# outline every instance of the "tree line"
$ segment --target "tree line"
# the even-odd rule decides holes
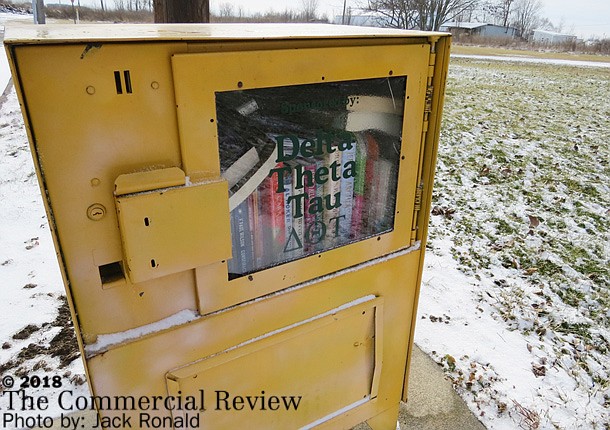
[[[404,29],[416,29],[432,31],[438,30],[443,23],[451,21],[466,22],[476,21],[512,27],[516,28],[519,36],[525,37],[534,29],[543,24],[547,26],[552,25],[549,20],[545,20],[541,17],[542,5],[541,0],[368,0],[367,5],[362,9],[367,13],[373,13],[377,15],[385,26]]]

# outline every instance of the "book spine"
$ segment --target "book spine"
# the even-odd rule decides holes
[[[323,238],[322,235],[321,226],[324,221],[322,212],[317,212],[312,226],[309,232],[309,238],[312,243],[312,247],[316,250],[324,250],[325,244],[324,236]],[[324,197],[324,185],[322,184],[315,183],[315,196],[319,201],[323,201]],[[317,171],[321,168],[325,167],[326,163],[324,158],[316,158],[315,169]]]
[[[269,192],[270,197],[269,202],[269,213],[271,229],[271,234],[272,252],[270,260],[272,261],[276,261],[278,255],[282,255],[285,243],[285,227],[284,204],[284,192],[278,191],[279,183],[278,173],[274,173],[271,177]],[[283,167],[283,163],[278,163],[277,168]]]
[[[271,263],[273,256],[273,247],[271,205],[272,181],[271,177],[266,177],[258,188],[259,213],[260,217],[259,223],[261,231],[260,234],[260,243],[256,245],[259,252],[256,260],[261,262],[259,267],[265,267]]]
[[[254,268],[257,269],[261,268],[264,264],[264,255],[265,251],[264,244],[264,229],[261,208],[261,195],[260,188],[256,188],[250,197],[250,218],[252,230],[252,237],[254,253]]]
[[[324,184],[323,191],[325,208],[323,212],[323,221],[326,226],[326,245],[331,246],[335,245],[340,241],[339,229],[341,198],[341,182],[340,177],[336,179],[332,177],[332,170],[340,171],[342,159],[342,151],[336,150],[325,155],[325,163],[329,171],[328,179]],[[327,202],[330,202],[329,207],[326,207]]]
[[[232,254],[231,258],[227,262],[227,269],[230,274],[239,274],[239,269],[238,258],[239,254],[238,250],[239,248],[238,233],[236,225],[236,213],[234,209],[230,214],[230,222]]]
[[[304,251],[304,244],[303,240],[304,236],[305,214],[300,214],[302,216],[294,217],[295,213],[292,210],[293,220],[292,219],[293,227],[293,237],[291,238],[293,247],[293,256],[296,257],[303,255]],[[293,195],[298,195],[303,193],[304,189],[300,190],[296,189],[297,181],[297,171],[298,170],[294,169],[293,174]]]
[[[356,171],[354,180],[353,203],[351,229],[350,239],[359,239],[362,233],[363,226],[365,183],[367,151],[365,139],[361,134],[356,134]]]
[[[311,244],[306,236],[316,221],[316,215],[309,212],[310,203],[312,199],[316,197],[316,185],[315,180],[312,179],[312,181],[305,184],[305,189],[306,199],[304,207],[304,228],[303,243],[305,248],[305,252],[309,253],[315,250],[315,246]],[[316,162],[312,162],[308,164],[303,168],[311,173],[311,177],[314,178],[316,169]]]
[[[291,198],[293,194],[293,188],[292,181],[293,177],[291,173],[284,173],[284,186],[285,186],[283,203],[284,207],[284,241],[281,255],[281,259],[284,260],[292,257],[294,253],[295,242],[292,235],[293,225],[293,216],[291,208]]]
[[[365,133],[367,149],[365,180],[365,184],[364,203],[365,207],[363,217],[365,220],[363,228],[365,234],[372,234],[375,222],[376,212],[375,200],[379,190],[379,176],[377,171],[377,167],[379,155],[379,150],[378,145],[374,137],[369,133]]]
[[[392,163],[388,160],[383,158],[379,158],[378,163],[378,178],[379,183],[378,188],[379,191],[376,197],[375,206],[376,204],[375,233],[379,233],[385,231],[391,227],[392,212],[396,204],[391,204],[390,199],[394,198],[394,194],[390,188],[391,187],[393,171],[394,169]]]
[[[239,205],[232,213],[232,233],[233,255],[231,266],[233,273],[244,274],[253,270],[253,246],[250,225],[249,204],[247,200]]]
[[[341,182],[341,205],[339,213],[340,237],[340,241],[343,243],[350,240],[354,200],[354,184],[355,180],[353,176],[346,177],[342,177]],[[342,167],[341,172],[343,176],[345,168],[353,168],[356,158],[356,145],[354,144],[351,148],[344,151],[342,155]]]

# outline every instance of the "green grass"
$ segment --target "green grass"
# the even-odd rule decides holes
[[[511,329],[520,330],[527,336],[534,336],[546,350],[569,356],[589,377],[604,381],[610,380],[610,367],[604,354],[608,352],[610,289],[610,110],[610,69],[564,67],[542,64],[524,64],[453,58],[450,66],[442,128],[434,195],[443,205],[456,209],[453,217],[445,217],[430,230],[431,239],[450,236],[453,242],[451,253],[465,273],[494,280],[502,273],[508,282],[494,288],[494,296],[482,295]],[[568,344],[573,338],[588,346],[585,350],[577,353]],[[584,386],[592,381],[579,377],[578,382]],[[598,362],[594,375],[589,362]]]

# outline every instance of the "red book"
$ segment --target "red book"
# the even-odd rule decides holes
[[[269,207],[268,207],[271,231],[271,237],[273,252],[271,259],[272,263],[282,260],[285,241],[284,191],[278,191],[278,178],[279,172],[274,172],[270,179],[270,186],[268,191],[270,196],[269,201]],[[285,165],[282,163],[278,163],[275,168],[280,168]]]

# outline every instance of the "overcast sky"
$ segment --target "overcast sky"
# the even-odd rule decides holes
[[[542,0],[544,6],[542,14],[551,20],[554,24],[563,23],[564,32],[570,32],[581,37],[597,36],[602,37],[610,37],[610,0]],[[221,4],[226,3],[232,4],[235,8],[242,7],[244,12],[248,14],[267,11],[271,9],[278,12],[285,10],[298,10],[302,8],[302,0],[210,0],[210,4],[213,11],[218,11]],[[327,15],[329,19],[342,13],[343,5],[343,0],[318,0],[319,8],[319,13]],[[356,8],[367,1],[365,0],[346,0],[349,7]],[[90,0],[81,0],[81,4],[93,4],[98,5],[100,1]],[[45,0],[46,3],[56,2],[59,0]],[[114,4],[113,0],[105,0],[109,4]],[[61,0],[60,3],[69,3],[69,0]]]
[[[555,24],[563,22],[564,31],[572,31],[581,37],[587,37],[593,35],[610,37],[610,0],[542,0],[544,5],[543,14]],[[210,0],[210,5],[214,10],[218,10],[219,5],[223,3],[232,3],[235,7],[242,6],[245,12],[263,12],[270,9],[281,11],[287,9],[301,9],[302,0]],[[320,13],[327,13],[329,18],[342,13],[343,5],[343,0],[318,0]],[[355,8],[365,0],[347,0],[347,5]]]

